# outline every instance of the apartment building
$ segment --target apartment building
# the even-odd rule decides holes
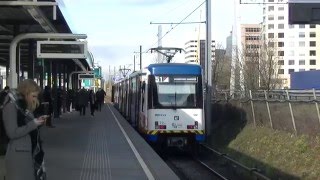
[[[276,51],[276,59],[279,66],[278,70],[278,74],[282,81],[283,88],[290,87],[290,72],[304,71],[319,70],[320,68],[320,42],[319,38],[320,34],[320,30],[319,26],[313,25],[288,25],[288,7],[287,0],[265,0],[265,3],[263,7],[263,18],[262,27],[263,39],[268,41],[269,46],[275,47]]]
[[[239,50],[241,51],[240,56],[243,56],[239,58],[241,60],[240,64],[241,70],[240,69],[238,70],[243,72],[238,75],[243,77],[243,79],[242,83],[244,83],[242,86],[248,89],[257,89],[262,86],[260,84],[260,79],[259,68],[261,68],[260,61],[260,48],[262,44],[261,43],[261,25],[259,24],[241,24],[241,47],[243,47]],[[237,76],[237,72],[235,72],[235,76]]]
[[[259,50],[261,43],[261,25],[259,24],[241,24],[241,43],[244,51],[249,52],[259,52]],[[250,53],[245,55],[249,55],[250,57]]]
[[[185,43],[185,52],[186,50],[185,57],[185,61],[186,63],[199,64],[203,67],[204,67],[205,61],[205,40],[189,40],[189,41]],[[212,56],[212,60],[214,59],[215,55],[215,42],[216,41],[212,40],[211,45]]]

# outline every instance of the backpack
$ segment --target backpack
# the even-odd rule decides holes
[[[4,102],[6,98],[7,94],[7,92],[3,91],[1,92],[0,93],[0,156],[3,155],[5,155],[7,147],[9,140],[9,138],[6,133],[5,130],[3,119],[2,117],[3,113],[3,108],[6,104],[10,102],[9,98],[6,102]]]

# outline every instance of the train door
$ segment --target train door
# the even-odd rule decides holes
[[[136,101],[136,77],[132,77],[131,79],[130,86],[131,93],[130,100],[130,117],[131,125],[134,126],[135,118]]]
[[[130,81],[128,78],[126,81],[126,107],[125,116],[127,120],[131,117],[129,115],[130,105]]]
[[[136,129],[138,125],[137,121],[138,123],[139,117],[140,104],[141,92],[141,79],[140,81],[141,75],[139,75],[133,78],[135,78],[135,98],[134,96],[135,101],[134,106],[135,106],[134,110],[133,119],[133,125]]]
[[[146,106],[147,101],[146,92],[147,94],[146,90],[146,86],[147,86],[145,79],[144,80],[141,76],[140,79],[141,77],[140,94],[140,98],[139,115],[139,130],[143,131],[146,123],[147,117],[146,111],[147,113]]]

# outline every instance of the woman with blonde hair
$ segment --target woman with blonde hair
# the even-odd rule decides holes
[[[46,115],[35,118],[33,112],[39,104],[38,97],[41,89],[33,80],[27,79],[20,83],[16,91],[13,90],[9,92],[4,104],[3,111],[3,120],[6,133],[9,138],[9,141],[5,157],[6,179],[9,180],[36,180],[36,158],[43,158],[43,152],[41,147],[39,127],[45,123]]]

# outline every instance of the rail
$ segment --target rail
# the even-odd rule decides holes
[[[267,177],[258,171],[262,171],[256,168],[250,168],[231,158],[225,154],[223,153],[221,153],[204,144],[200,144],[204,147],[212,152],[213,152],[219,156],[224,158],[230,161],[240,167],[252,173],[256,176],[263,179],[268,180],[269,180],[271,179]]]

